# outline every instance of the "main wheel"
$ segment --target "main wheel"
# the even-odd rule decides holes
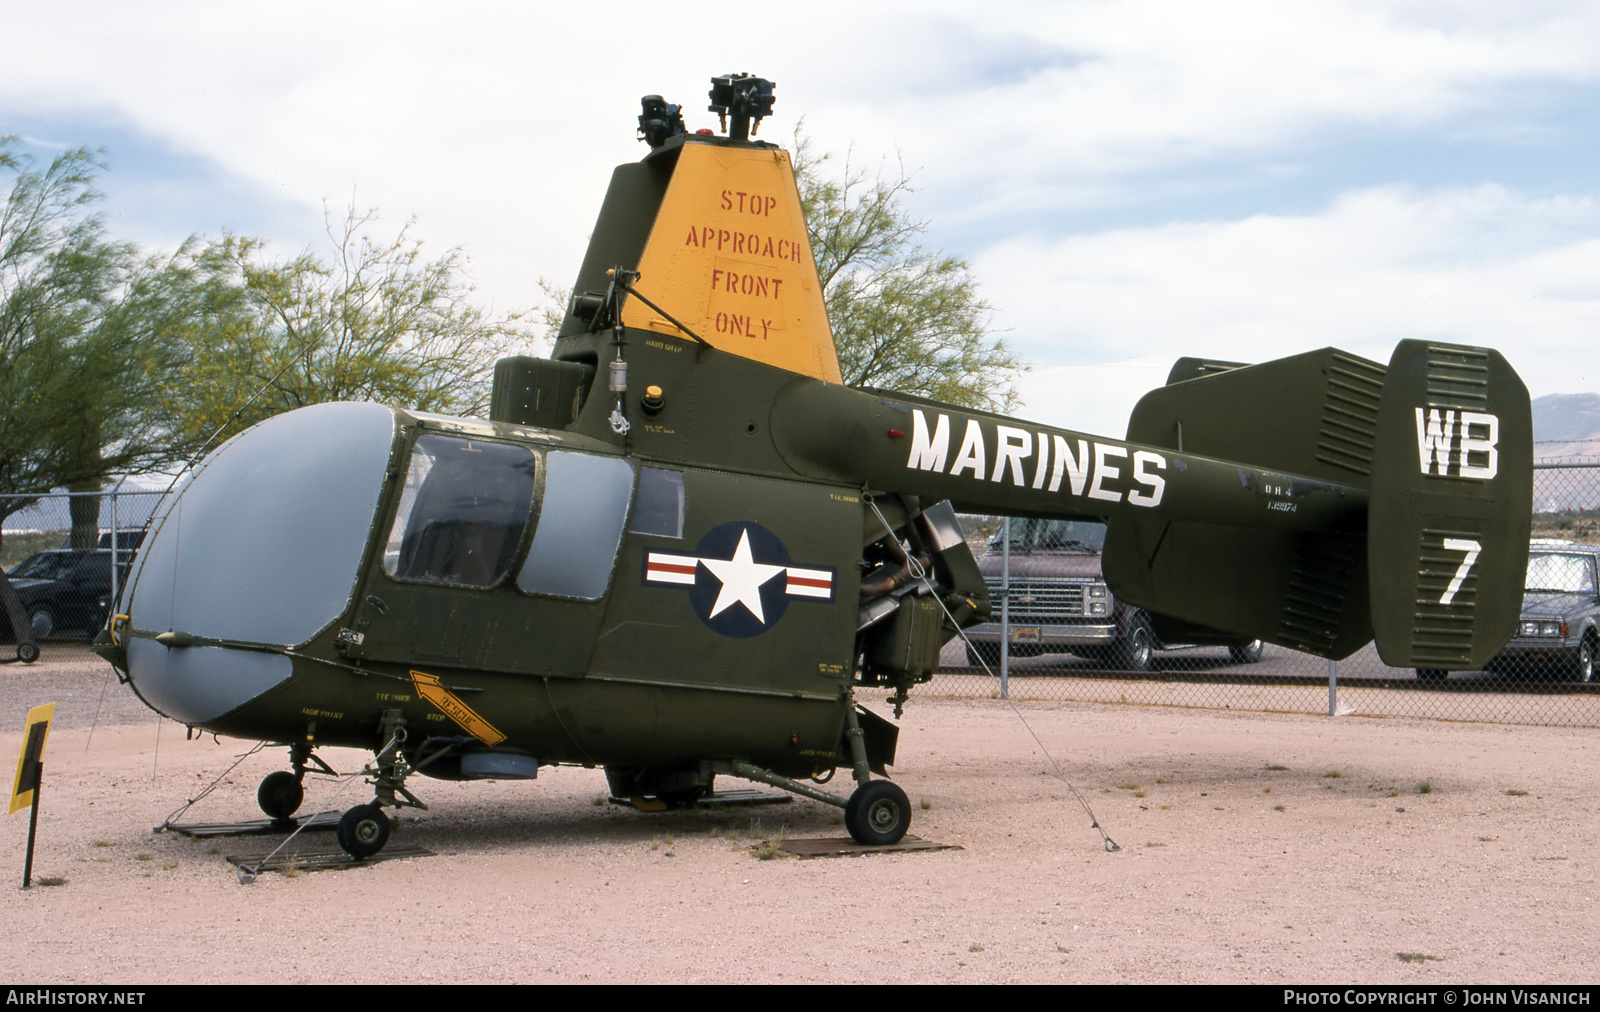
[[[280,770],[268,774],[261,782],[258,788],[258,804],[263,812],[276,821],[288,820],[298,809],[304,798],[304,790],[299,778],[292,772]]]
[[[1260,661],[1263,651],[1263,641],[1258,639],[1246,644],[1229,647],[1229,657],[1231,662],[1237,664],[1252,664]]]
[[[1142,618],[1136,618],[1130,623],[1127,636],[1117,643],[1113,651],[1114,664],[1118,669],[1136,672],[1148,672],[1152,666],[1154,651],[1154,638],[1150,628]]]
[[[846,826],[853,839],[866,846],[888,846],[900,841],[908,830],[911,818],[911,806],[905,793],[894,783],[884,780],[874,780],[860,786],[849,798],[845,811]]]
[[[666,803],[669,809],[693,808],[699,800],[710,795],[713,791],[714,775],[711,775],[704,786],[697,786],[680,790],[662,791],[658,794],[659,799]]]
[[[385,844],[390,832],[390,821],[379,805],[374,803],[354,807],[344,813],[337,826],[336,837],[340,847],[353,857],[360,859],[375,855]]]
[[[1595,681],[1596,655],[1596,642],[1593,638],[1586,636],[1580,644],[1575,674],[1577,680],[1586,684]]]
[[[1416,677],[1423,681],[1433,683],[1443,682],[1447,677],[1449,673],[1447,669],[1419,668],[1415,668]]]
[[[56,629],[56,618],[49,607],[41,607],[31,612],[29,618],[34,640],[39,641],[50,637]]]
[[[967,662],[971,666],[986,666],[993,669],[998,667],[1000,660],[999,646],[995,643],[981,642],[967,642],[966,647]]]

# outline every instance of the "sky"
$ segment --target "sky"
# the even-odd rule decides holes
[[[540,305],[539,279],[571,284],[613,166],[646,153],[634,132],[642,94],[682,104],[689,129],[716,125],[704,101],[712,75],[748,71],[776,81],[777,108],[758,137],[786,143],[798,125],[839,164],[913,175],[907,211],[927,223],[926,244],[967,260],[993,312],[992,325],[1028,366],[1018,414],[1053,425],[1121,436],[1131,407],[1184,354],[1251,363],[1331,345],[1384,362],[1401,338],[1428,338],[1498,347],[1535,395],[1600,391],[1600,6],[1578,2],[1392,2],[1243,0],[1016,3],[816,3],[803,5],[338,2],[61,2],[52,5],[0,3],[0,134],[17,134],[40,160],[75,146],[104,149],[103,210],[110,233],[154,251],[223,231],[266,238],[285,258],[326,241],[326,212],[376,208],[391,231],[412,217],[433,253],[463,247],[480,300],[496,312]]]

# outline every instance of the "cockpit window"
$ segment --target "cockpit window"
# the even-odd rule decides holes
[[[517,587],[526,593],[592,600],[603,597],[613,570],[633,490],[634,468],[620,458],[553,450],[547,455],[547,472],[537,528],[526,559],[517,577]]]
[[[405,483],[384,556],[384,572],[397,579],[469,587],[492,587],[506,578],[529,516],[535,488],[536,456],[525,447],[436,434],[420,435],[412,452]]]
[[[682,539],[684,504],[684,472],[651,467],[640,467],[639,488],[628,529],[634,533],[654,535]]]

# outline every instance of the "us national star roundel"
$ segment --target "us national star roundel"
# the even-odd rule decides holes
[[[685,588],[696,614],[714,631],[733,638],[747,638],[760,634],[778,622],[793,599],[830,603],[834,601],[835,570],[829,567],[792,564],[786,547],[774,533],[754,522],[732,521],[713,528],[701,539],[693,553],[653,550],[646,553],[643,583],[654,586],[677,586]]]

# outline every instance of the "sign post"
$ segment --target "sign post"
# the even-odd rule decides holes
[[[51,703],[30,708],[8,814],[14,813],[26,806],[31,810],[23,883],[23,889],[31,888],[31,874],[39,804],[39,796],[42,784],[42,756],[55,706]]]

